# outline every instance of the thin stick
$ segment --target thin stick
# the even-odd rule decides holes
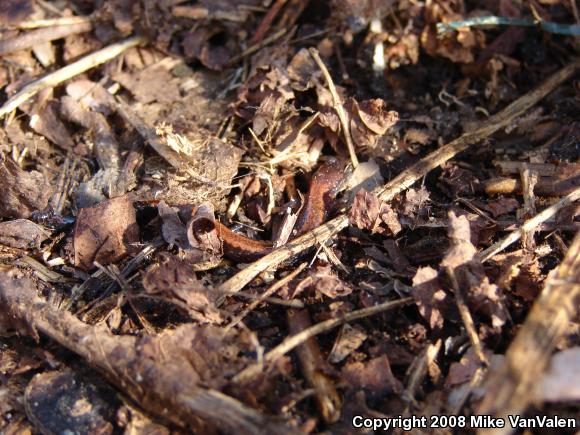
[[[288,29],[283,28],[267,38],[249,47],[240,54],[235,56],[228,61],[227,66],[232,66],[241,60],[253,54],[282,37],[288,32]],[[294,33],[295,28],[291,29],[291,33]]]
[[[350,130],[342,102],[337,92],[336,88],[328,70],[319,55],[318,51],[314,48],[310,48],[309,51],[315,61],[321,70],[326,81],[333,99],[334,108],[336,111],[340,121],[351,161],[354,168],[356,168],[359,163],[356,154]]]
[[[325,362],[320,346],[315,338],[310,338],[297,347],[296,351],[303,375],[306,380],[315,390],[315,398],[321,415],[326,423],[334,423],[340,418],[341,400],[333,381],[324,370]],[[296,336],[312,327],[310,316],[307,309],[302,310],[289,310],[287,313],[287,322],[290,333]]]
[[[243,318],[249,314],[252,311],[261,303],[293,279],[306,267],[307,263],[303,263],[296,268],[296,269],[286,276],[274,284],[262,294],[257,297],[249,306],[240,313],[224,328],[226,332],[233,327],[243,320]]]
[[[63,17],[47,19],[43,19],[27,21],[23,21],[15,24],[10,28],[26,30],[27,29],[32,29],[45,27],[64,26],[69,26],[77,24],[92,22],[93,18],[89,16],[72,16],[68,17]]]
[[[553,216],[561,209],[579,199],[580,199],[580,188],[577,188],[569,194],[556,203],[542,211],[532,218],[528,220],[519,228],[509,234],[504,238],[478,254],[477,258],[482,262],[489,260],[493,256],[521,238],[522,234],[531,231],[544,222]]]
[[[421,384],[422,385],[429,368],[434,362],[442,346],[442,340],[438,338],[435,344],[430,344],[422,351],[420,355],[416,357],[407,371],[408,377],[407,385],[401,397],[407,402],[407,404],[404,415],[409,417],[409,408],[411,405],[416,406],[418,401],[415,398],[416,392]]]
[[[398,300],[386,302],[375,306],[350,312],[340,317],[323,321],[292,336],[288,337],[280,344],[266,354],[263,361],[267,364],[271,363],[292,350],[309,339],[317,335],[330,330],[341,325],[355,320],[384,312],[413,302],[413,298],[409,297]],[[241,382],[254,376],[260,372],[262,368],[262,364],[255,364],[246,368],[240,372],[233,378],[234,382]]]
[[[111,45],[84,57],[75,62],[49,74],[27,85],[21,90],[9,99],[0,109],[0,118],[13,111],[20,105],[43,89],[56,86],[73,77],[110,60],[116,57],[128,49],[141,44],[145,42],[145,38],[141,36],[134,36],[123,41]]]
[[[476,144],[510,123],[516,118],[532,107],[555,88],[570,78],[580,66],[580,60],[576,60],[554,74],[536,88],[524,95],[490,118],[478,129],[464,134],[458,138],[428,155],[404,171],[376,192],[382,201],[390,201],[397,195],[412,186],[416,181],[421,179],[430,171],[453,157],[458,153]],[[225,293],[234,293],[240,290],[260,273],[310,248],[320,241],[326,240],[348,226],[348,217],[344,213],[274,251],[250,265],[226,281],[220,286],[220,290]]]
[[[92,29],[92,23],[88,22],[82,22],[76,24],[42,28],[36,30],[30,31],[16,37],[3,40],[0,40],[0,56],[10,53],[31,48],[36,45],[66,37],[71,35],[88,32]]]
[[[476,355],[478,357],[480,364],[486,367],[489,365],[488,359],[484,353],[482,345],[476,330],[474,322],[458,282],[453,268],[447,267],[445,271],[450,280],[455,297],[457,307],[465,327],[466,331]]]
[[[276,16],[284,6],[287,0],[277,0],[270,8],[260,23],[256,32],[253,36],[250,42],[253,44],[257,44],[260,43],[267,32]]]

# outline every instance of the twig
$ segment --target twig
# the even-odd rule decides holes
[[[413,298],[408,297],[399,300],[386,302],[375,306],[354,311],[337,318],[327,320],[319,323],[295,335],[286,338],[283,342],[267,353],[264,357],[264,363],[269,364],[281,357],[309,339],[319,334],[330,330],[341,325],[355,320],[384,312],[413,302]],[[262,368],[262,364],[255,364],[246,368],[240,372],[233,378],[234,382],[242,382],[247,380],[258,374]]]
[[[263,48],[279,39],[289,32],[286,28],[284,28],[265,39],[251,46],[239,54],[230,59],[227,63],[227,66],[232,66],[241,60],[255,53]],[[295,28],[293,28],[289,33],[294,33]]]
[[[537,172],[530,170],[526,163],[523,163],[520,169],[520,176],[522,184],[522,191],[524,202],[523,212],[520,216],[524,219],[528,219],[536,214],[537,214],[535,200],[535,194],[534,190],[537,183],[538,177]],[[534,250],[534,240],[533,236],[535,228],[529,232],[527,231],[522,232],[521,236],[522,240],[522,245],[526,251],[531,252]]]
[[[570,0],[571,7],[573,12],[573,15],[577,24],[580,24],[580,15],[578,11],[578,6],[577,8],[576,0]]]
[[[245,309],[235,317],[231,321],[225,328],[225,331],[229,330],[243,320],[243,318],[256,308],[257,306],[293,279],[306,267],[307,263],[302,263],[293,271],[283,278],[278,281],[260,295]]]
[[[47,19],[32,20],[28,21],[24,21],[17,23],[9,27],[16,29],[31,29],[47,27],[62,26],[70,26],[75,24],[88,23],[92,22],[93,18],[89,16],[71,16],[67,17],[63,17]]]
[[[347,147],[353,167],[356,168],[359,163],[356,154],[349,126],[341,99],[337,92],[336,88],[328,70],[319,55],[318,50],[314,48],[310,48],[309,51],[315,61],[319,67],[326,81],[333,99],[333,103],[341,124]]]
[[[10,53],[34,47],[36,45],[66,37],[71,35],[88,32],[92,29],[92,22],[82,22],[77,24],[54,26],[56,27],[47,27],[25,33],[16,37],[3,40],[0,40],[0,56]]]
[[[451,282],[451,284],[455,297],[457,307],[465,327],[466,331],[476,355],[478,357],[480,364],[486,367],[489,365],[488,359],[484,354],[482,345],[476,330],[474,322],[456,277],[454,270],[450,267],[446,267],[445,271]]]
[[[298,299],[292,299],[288,300],[280,298],[274,297],[268,297],[261,299],[261,295],[257,295],[240,291],[235,296],[243,299],[252,300],[260,299],[264,302],[267,302],[271,304],[278,305],[290,308],[301,309],[305,306],[303,302]]]
[[[201,20],[230,21],[236,23],[242,23],[247,21],[248,13],[240,8],[236,10],[211,10],[206,7],[199,5],[193,5],[191,6],[176,6],[172,8],[172,15],[175,17],[180,17]]]
[[[534,89],[525,94],[494,115],[488,118],[479,128],[465,133],[422,159],[406,170],[386,185],[379,194],[381,200],[389,200],[393,198],[392,190],[396,189],[398,194],[407,189],[431,170],[437,167],[456,155],[472,146],[513,122],[514,119],[522,115],[557,87],[573,76],[580,67],[580,58],[575,60],[555,73]]]
[[[14,262],[15,265],[32,269],[34,275],[43,281],[53,283],[67,283],[72,281],[72,279],[66,277],[48,268],[44,265],[28,255],[25,255],[20,258]]]
[[[116,57],[128,49],[141,44],[145,42],[145,38],[141,36],[135,36],[111,45],[84,57],[75,62],[30,83],[8,100],[0,109],[0,118],[16,109],[20,105],[43,89],[56,86],[73,77],[110,60]]]
[[[160,238],[157,238],[148,243],[141,251],[126,264],[121,273],[122,278],[126,279],[143,264],[144,261],[158,248],[163,245],[164,241]],[[108,297],[110,295],[117,289],[117,282],[113,280],[98,298],[92,301],[79,310],[76,314],[86,313],[97,304]],[[89,284],[89,280],[87,280],[73,292],[67,308],[70,309],[83,295]],[[96,271],[90,278],[99,278],[103,275],[98,275]]]
[[[197,433],[206,433],[210,428],[207,423],[217,426],[224,433],[260,434],[281,433],[298,434],[298,430],[259,412],[232,397],[203,385],[198,371],[185,354],[168,348],[167,339],[172,333],[139,337],[127,335],[114,335],[101,325],[88,325],[69,313],[61,311],[45,300],[37,296],[37,289],[29,278],[15,279],[3,272],[0,276],[0,310],[18,327],[38,340],[41,332],[78,355],[93,367],[105,374],[111,383],[149,412],[178,426]],[[146,353],[148,346],[164,351]],[[170,359],[165,352],[170,352]]]
[[[435,344],[431,344],[427,345],[420,355],[416,357],[407,372],[409,374],[407,385],[402,395],[403,400],[408,401],[404,414],[406,415],[410,415],[409,410],[410,405],[416,405],[415,395],[417,390],[422,383],[429,368],[434,362],[442,346],[442,340],[438,339]]]
[[[569,177],[541,177],[535,186],[534,193],[536,196],[559,197],[566,195],[572,192],[579,183],[580,177],[580,171],[577,175],[572,175]],[[521,181],[513,178],[505,177],[498,177],[487,180],[483,184],[483,188],[486,194],[491,195],[500,195],[498,194],[509,195],[514,194],[519,195],[523,195],[523,187]]]
[[[437,33],[439,37],[451,32],[464,28],[486,26],[494,25],[537,27],[547,32],[556,34],[576,36],[580,36],[580,25],[576,24],[563,24],[534,19],[518,18],[511,18],[496,16],[484,16],[482,17],[476,17],[465,20],[458,21],[454,21],[447,23],[437,23]]]
[[[540,224],[544,222],[556,214],[561,209],[579,199],[580,199],[580,188],[577,188],[569,194],[556,203],[542,211],[532,218],[528,220],[518,229],[512,232],[504,238],[478,254],[477,257],[479,261],[484,262],[488,260],[496,254],[521,238],[522,233],[530,232]]]
[[[533,392],[538,385],[542,374],[557,343],[569,328],[569,323],[577,316],[580,293],[580,234],[578,232],[565,257],[555,272],[547,278],[542,292],[536,301],[522,327],[506,352],[506,357],[501,366],[491,372],[487,385],[486,394],[477,412],[482,415],[491,415],[507,419],[507,415],[521,415],[534,398]],[[510,425],[503,429],[491,430],[485,433],[506,434],[513,430]]]
[[[276,16],[284,6],[288,0],[277,0],[270,8],[266,14],[263,18],[258,27],[250,42],[253,44],[257,44],[260,43],[267,32]]]
[[[324,366],[326,362],[323,358],[319,345],[315,338],[311,337],[303,342],[297,349],[298,358],[305,378],[315,391],[315,398],[323,418],[326,423],[334,423],[340,418],[341,400],[337,392],[333,382],[324,371]],[[300,311],[292,310],[287,311],[287,322],[290,333],[295,336],[312,327],[308,310],[298,310]]]
[[[476,144],[507,125],[537,103],[555,88],[570,78],[580,66],[580,60],[576,60],[554,74],[535,89],[524,95],[490,118],[479,128],[463,135],[428,155],[404,171],[384,186],[375,191],[383,201],[389,201],[421,179],[430,171],[453,157],[458,153]],[[319,241],[326,240],[348,226],[348,217],[344,214],[339,216],[283,246],[250,265],[223,283],[219,288],[225,293],[234,293],[240,290],[260,273],[296,255],[313,246]]]

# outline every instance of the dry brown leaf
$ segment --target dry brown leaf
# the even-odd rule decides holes
[[[503,326],[507,319],[507,311],[504,305],[502,292],[500,288],[490,282],[480,261],[474,258],[477,250],[470,241],[471,233],[469,220],[464,216],[457,217],[451,210],[449,214],[449,227],[450,247],[441,263],[441,267],[452,269],[460,289],[466,294],[469,306],[476,312],[483,313],[491,318],[493,327]]]
[[[348,387],[357,390],[362,389],[376,394],[395,393],[400,393],[403,388],[402,384],[393,374],[386,354],[364,362],[355,362],[346,364],[343,368],[341,373],[348,383]]]
[[[293,292],[293,297],[310,288],[319,293],[333,299],[345,296],[352,293],[353,289],[337,276],[333,271],[331,265],[327,264],[319,264],[309,271],[309,275],[298,284]]]
[[[181,221],[177,209],[169,206],[164,201],[160,201],[157,207],[159,216],[162,221],[162,234],[163,238],[168,244],[177,246],[181,249],[186,250],[193,248],[188,239],[187,228],[186,224]]]
[[[39,249],[42,242],[47,239],[50,235],[44,228],[29,220],[23,219],[11,220],[13,221],[0,222],[0,244],[21,249]]]
[[[362,344],[368,337],[368,336],[363,329],[357,326],[352,326],[346,323],[341,329],[338,336],[328,357],[328,361],[335,364],[340,362],[362,345]]]
[[[464,354],[459,362],[452,363],[445,381],[445,388],[449,388],[458,385],[471,381],[476,370],[481,367],[481,362],[473,348],[471,346],[465,354]],[[492,354],[488,349],[484,349],[484,353],[489,359]]]
[[[147,67],[137,72],[124,72],[113,75],[113,78],[130,91],[138,101],[144,104],[148,104],[155,101],[166,104],[169,104],[180,99],[180,94],[178,86],[178,79],[172,75],[164,61],[160,62]]]
[[[180,309],[186,312],[194,319],[203,323],[220,323],[223,319],[215,304],[218,295],[206,287],[196,276],[190,263],[179,259],[165,252],[159,257],[159,262],[148,269],[142,282],[147,294],[154,295],[173,303]]]
[[[37,171],[25,171],[18,166],[12,159],[0,155],[0,188],[2,192],[0,196],[0,217],[11,218],[28,218],[32,212],[45,209],[48,204],[48,200],[54,189],[49,183],[43,174]]]
[[[419,267],[413,279],[413,286],[411,290],[411,294],[416,302],[420,313],[432,329],[438,329],[442,328],[444,321],[444,312],[448,311],[447,307],[450,303],[449,299],[438,280],[438,275],[437,271],[430,267]]]
[[[377,196],[363,188],[357,192],[349,213],[349,220],[350,224],[358,228],[368,230],[373,233],[390,234],[395,235],[402,229],[396,213],[388,203],[380,201]]]
[[[118,261],[136,250],[135,244],[139,242],[139,228],[136,221],[136,214],[130,194],[106,201],[95,206],[81,209],[78,214],[73,237],[75,267],[79,267],[85,270],[91,270],[95,268],[94,261],[98,261],[102,266]]]
[[[420,213],[420,211],[424,209],[425,205],[429,199],[430,195],[426,188],[423,185],[419,190],[411,188],[405,194],[405,200],[403,204],[403,215],[413,218]]]
[[[490,211],[493,217],[496,217],[505,215],[515,211],[519,206],[519,202],[514,198],[501,198],[494,201],[486,201],[485,208]]]

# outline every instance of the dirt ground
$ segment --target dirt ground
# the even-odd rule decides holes
[[[580,13],[576,0],[198,0],[3,0],[0,11],[0,432],[4,434],[369,433],[580,433],[580,81]]]

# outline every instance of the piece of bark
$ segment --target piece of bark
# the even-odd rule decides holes
[[[57,26],[38,29],[27,32],[14,38],[7,39],[0,41],[0,56],[3,56],[9,53],[31,48],[38,44],[63,38],[63,37],[71,35],[90,31],[93,23],[87,22],[70,25]]]
[[[32,281],[26,278],[14,279],[12,273],[0,273],[0,329],[9,327],[15,328],[38,339],[40,333],[49,337],[79,355],[95,368],[107,376],[111,383],[146,410],[164,420],[195,433],[207,433],[217,428],[226,433],[257,434],[283,433],[296,434],[300,432],[274,418],[266,416],[211,387],[225,385],[224,374],[219,364],[207,364],[208,350],[204,342],[206,330],[191,324],[159,335],[131,336],[112,335],[103,324],[95,326],[85,324],[69,313],[58,309],[39,297]],[[204,366],[211,371],[202,378]],[[220,346],[219,342],[213,346]]]
[[[3,193],[0,196],[0,217],[15,218],[28,218],[34,210],[42,210],[46,207],[53,190],[45,176],[41,173],[37,171],[26,171],[22,169],[11,159],[0,156],[0,189]]]
[[[297,352],[303,374],[308,382],[315,389],[315,397],[322,416],[325,422],[330,423],[336,422],[340,418],[341,400],[332,380],[324,371],[324,367],[326,363],[319,346],[315,338],[309,338],[297,348]],[[294,335],[312,326],[307,310],[298,311],[290,310],[287,316],[288,326],[291,334]]]

